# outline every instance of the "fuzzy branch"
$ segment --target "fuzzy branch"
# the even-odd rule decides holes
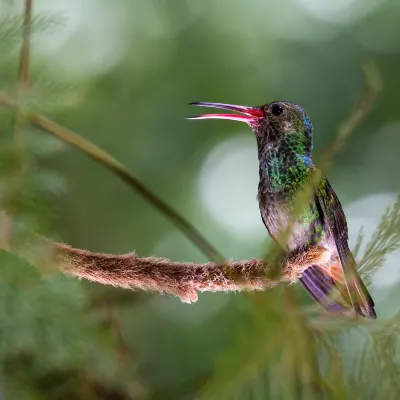
[[[20,227],[9,218],[5,213],[0,213],[0,247],[28,261],[42,271],[50,271],[59,270],[64,274],[104,284],[130,289],[137,289],[174,295],[179,297],[184,302],[189,303],[197,301],[197,291],[203,292],[208,291],[214,292],[221,291],[263,290],[274,286],[280,282],[295,282],[302,271],[309,266],[323,262],[330,256],[328,251],[321,247],[315,246],[300,254],[292,254],[280,260],[283,273],[279,276],[272,276],[273,266],[276,262],[266,262],[255,259],[236,261],[226,261],[222,264],[212,263],[201,264],[182,262],[173,262],[167,259],[154,257],[138,257],[135,253],[119,254],[110,254],[94,253],[87,250],[77,249],[65,244],[54,242]]]

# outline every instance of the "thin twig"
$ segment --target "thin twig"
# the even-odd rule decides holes
[[[99,147],[79,135],[41,115],[36,114],[23,109],[23,116],[37,126],[65,142],[82,151],[104,166],[123,180],[132,188],[168,218],[177,228],[181,230],[194,245],[198,247],[207,258],[211,261],[222,263],[225,259],[221,253],[187,220],[162,200],[149,189],[123,165]],[[8,106],[16,106],[15,100],[4,92],[0,92],[0,104]]]
[[[30,49],[31,23],[32,15],[32,0],[25,0],[24,11],[24,21],[23,38],[23,42],[21,52],[19,72],[19,91],[20,97],[25,94],[28,88],[29,84],[29,71]]]
[[[20,190],[20,182],[23,171],[23,160],[24,156],[22,139],[20,131],[23,120],[22,107],[22,103],[29,86],[29,72],[30,50],[31,21],[32,13],[32,0],[25,0],[24,7],[23,38],[20,56],[18,80],[17,103],[15,110],[13,125],[14,147],[14,170],[12,176],[12,196],[13,194],[12,209],[14,213],[16,213],[18,201],[17,200]]]
[[[350,135],[356,128],[367,116],[370,112],[383,86],[382,80],[376,65],[372,60],[368,60],[362,65],[367,85],[367,89],[345,121],[341,123],[334,138],[321,154],[319,158],[320,159],[319,166],[324,173],[330,168],[334,157],[343,146]]]

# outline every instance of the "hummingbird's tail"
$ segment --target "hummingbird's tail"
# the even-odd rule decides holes
[[[312,266],[303,271],[302,275],[299,280],[308,293],[313,299],[324,307],[328,311],[335,313],[342,313],[346,311],[346,307],[337,300],[339,299],[334,299],[332,295],[335,291],[335,284],[332,278],[328,275],[318,266]]]
[[[347,285],[346,284],[340,265],[330,267],[329,269],[322,266],[315,265],[304,270],[299,280],[311,297],[328,311],[339,314],[348,315],[353,315],[357,314],[366,317],[376,319],[376,314],[374,308],[374,303],[361,279],[356,271],[357,279],[348,280]],[[350,286],[354,292],[351,299],[346,285]]]

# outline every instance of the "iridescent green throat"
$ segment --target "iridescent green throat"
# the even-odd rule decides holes
[[[295,191],[305,183],[310,177],[315,167],[311,157],[311,146],[303,135],[295,134],[287,134],[281,140],[274,142],[268,142],[260,139],[258,145],[260,167],[260,183],[263,187],[263,191],[271,193],[291,193]]]

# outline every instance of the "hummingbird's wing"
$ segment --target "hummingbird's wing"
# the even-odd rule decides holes
[[[349,298],[351,305],[358,314],[372,318],[376,318],[376,314],[374,308],[374,303],[369,293],[361,279],[358,273],[355,261],[348,246],[348,233],[346,219],[338,198],[326,178],[323,178],[319,183],[316,189],[315,196],[317,205],[320,209],[324,223],[327,227],[335,241],[340,261],[340,265],[335,268],[331,268],[331,278],[337,285],[340,291],[345,299]]]

